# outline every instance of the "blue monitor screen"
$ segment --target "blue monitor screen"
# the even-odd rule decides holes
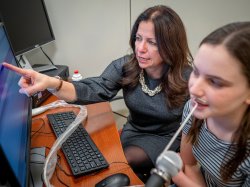
[[[14,175],[12,179],[7,179],[11,182],[15,180],[19,186],[27,186],[28,181],[29,165],[29,156],[30,134],[31,110],[30,99],[25,95],[19,93],[19,88],[18,83],[20,76],[13,72],[7,69],[2,66],[2,62],[6,62],[17,66],[17,63],[10,46],[6,33],[4,29],[3,24],[0,23],[0,152],[0,156],[3,157],[0,162],[7,161],[3,164],[9,165],[7,169]],[[6,171],[1,171],[2,169],[0,165],[0,172],[4,173]],[[9,176],[8,174],[5,175]]]

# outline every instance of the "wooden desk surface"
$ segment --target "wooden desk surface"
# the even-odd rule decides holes
[[[95,173],[84,176],[77,178],[71,176],[67,176],[58,166],[50,182],[55,186],[63,186],[59,179],[63,181],[66,185],[71,186],[79,186],[90,187],[95,186],[95,184],[106,177],[115,173],[124,173],[128,175],[131,181],[130,185],[138,185],[143,184],[128,165],[122,149],[122,148],[118,132],[110,105],[108,102],[105,102],[96,104],[86,105],[88,114],[87,120],[84,126],[108,162],[110,164],[108,168]],[[59,108],[55,109],[49,110],[48,111],[33,118],[32,128],[32,132],[31,147],[51,147],[56,139],[48,122],[46,114],[58,112],[63,111],[72,110],[78,112],[78,108]],[[71,174],[70,169],[62,152],[60,150],[58,153],[62,159],[59,160],[60,164],[67,174]],[[44,104],[49,103],[57,99],[52,95]],[[46,149],[46,153],[47,155],[50,149]],[[43,126],[43,122],[40,118],[44,120],[45,124]]]

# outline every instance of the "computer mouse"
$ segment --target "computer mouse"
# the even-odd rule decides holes
[[[111,175],[105,178],[96,184],[95,187],[119,187],[128,186],[130,184],[130,180],[128,176],[125,174],[121,173],[118,173]]]

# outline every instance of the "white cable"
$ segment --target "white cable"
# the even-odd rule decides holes
[[[196,102],[195,105],[192,109],[188,115],[185,119],[183,123],[182,122],[180,126],[174,135],[171,139],[167,146],[166,147],[163,152],[167,151],[171,146],[176,139],[180,132],[183,128],[184,126],[190,118],[197,107],[198,105]]]
[[[86,119],[87,115],[87,110],[85,106],[69,104],[62,100],[60,100],[49,104],[42,107],[43,113],[45,108],[47,110],[49,109],[59,107],[75,107],[80,108],[80,110],[74,121],[68,126],[64,133],[61,134],[56,140],[51,148],[49,153],[47,157],[46,158],[43,171],[43,176],[44,184],[48,187],[54,187],[52,186],[54,185],[50,184],[50,180],[55,170],[56,165],[57,161],[57,152],[61,147],[62,145],[73,132],[77,129],[79,124],[80,124]]]

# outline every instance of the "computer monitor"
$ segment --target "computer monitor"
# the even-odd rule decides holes
[[[57,68],[51,61],[46,54],[42,54],[44,58],[41,63],[35,61],[31,61],[26,58],[27,53],[35,49],[41,49],[42,45],[47,44],[55,40],[53,32],[47,12],[44,0],[0,0],[0,18],[4,24],[8,34],[10,42],[14,51],[15,55],[21,58],[19,62],[22,68],[34,69],[35,71],[42,72],[52,70]],[[45,52],[42,49],[38,52]]]
[[[47,43],[55,40],[53,32],[47,12],[44,0],[0,0],[0,17],[2,17],[2,21],[5,25],[11,43],[16,56],[41,46]]]
[[[18,82],[21,77],[14,72],[7,69],[2,66],[2,62],[6,62],[11,64],[17,66],[17,63],[6,34],[4,27],[2,23],[0,23],[0,92],[0,184],[8,186],[18,186],[25,187],[29,185],[29,163],[30,141],[31,115],[31,99],[25,95],[19,93],[19,89]]]

